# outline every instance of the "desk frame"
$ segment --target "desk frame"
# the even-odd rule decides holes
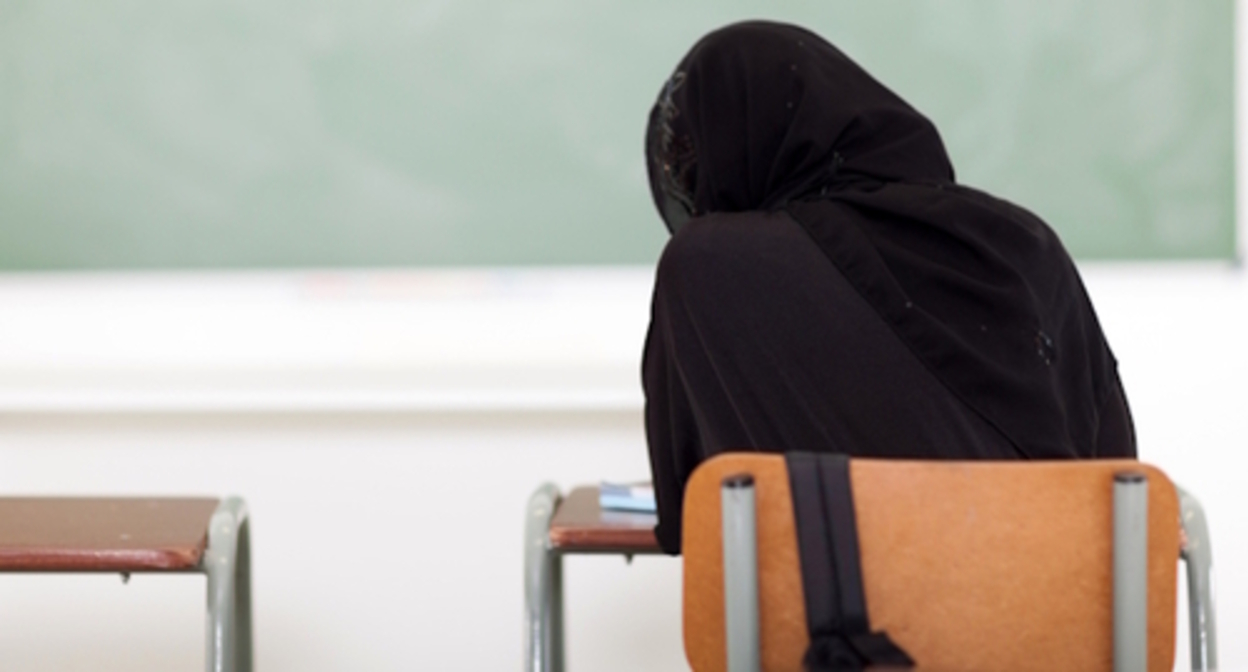
[[[208,607],[206,667],[207,672],[252,672],[254,662],[251,593],[250,541],[248,511],[243,500],[237,497],[229,497],[222,501],[210,520],[208,531],[208,542],[198,569],[207,575]]]
[[[562,559],[564,555],[579,554],[646,555],[662,555],[656,543],[648,543],[644,545],[608,544],[558,543],[552,540],[551,526],[563,498],[555,484],[546,483],[531,495],[526,508],[524,566],[525,598],[525,672],[565,672],[564,612]]]
[[[218,502],[205,527],[206,542],[198,562],[192,566],[162,569],[141,563],[111,560],[96,567],[79,563],[61,567],[38,564],[10,563],[0,571],[19,573],[120,573],[124,578],[133,573],[201,573],[207,576],[206,672],[253,672],[253,656],[249,519],[246,504],[239,497],[228,497]]]

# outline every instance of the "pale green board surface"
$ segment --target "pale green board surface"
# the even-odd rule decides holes
[[[663,80],[697,36],[733,20],[762,17],[800,22],[828,37],[938,122],[962,181],[1015,200],[1050,220],[1076,254],[1085,258],[1231,257],[1233,250],[1232,0],[967,0],[828,0],[800,2],[594,0],[0,0],[0,269],[251,267],[653,262],[666,238],[647,194],[641,152],[645,116]]]

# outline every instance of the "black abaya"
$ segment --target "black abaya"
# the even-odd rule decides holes
[[[648,164],[659,210],[675,233],[660,261],[643,367],[647,433],[659,512],[658,540],[667,552],[679,553],[681,502],[685,482],[700,461],[728,449],[835,451],[858,456],[969,459],[999,459],[1134,456],[1134,437],[1116,366],[1073,265],[1054,233],[1032,213],[954,182],[953,171],[934,126],[832,46],[796,26],[754,22],[717,30],[696,45],[664,88],[647,133]]]

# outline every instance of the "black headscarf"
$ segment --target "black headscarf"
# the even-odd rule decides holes
[[[829,43],[801,27],[750,21],[714,31],[696,44],[665,86],[652,113],[647,134],[648,165],[655,201],[673,232],[690,218],[718,212],[784,211],[801,224],[834,265],[936,377],[1028,458],[1061,458],[1093,455],[1099,411],[1117,380],[1114,361],[1073,264],[1055,234],[1039,218],[1017,206],[955,183],[953,168],[934,125]]]

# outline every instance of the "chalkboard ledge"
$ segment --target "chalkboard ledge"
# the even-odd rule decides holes
[[[643,405],[639,368],[648,316],[653,270],[645,267],[601,267],[183,273],[0,274],[0,414],[355,413],[528,413],[639,414]],[[1142,371],[1161,371],[1184,377],[1191,343],[1237,353],[1248,330],[1248,275],[1223,262],[1081,263],[1084,278],[1119,361],[1129,395]],[[1146,400],[1132,398],[1141,422],[1147,423]]]

